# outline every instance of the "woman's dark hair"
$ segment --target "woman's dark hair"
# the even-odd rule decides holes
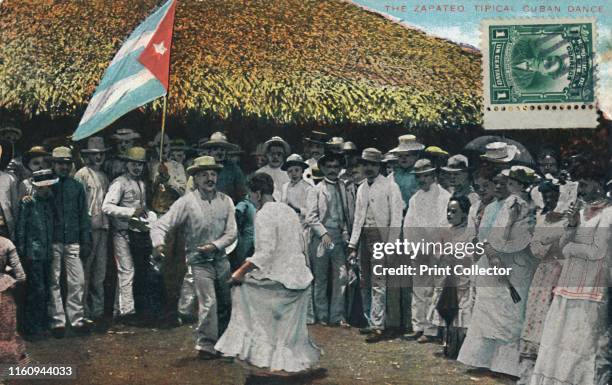
[[[471,203],[469,199],[464,195],[454,195],[449,199],[449,203],[453,201],[456,201],[459,205],[462,210],[465,214],[469,213],[469,211],[471,207]]]
[[[274,182],[271,176],[265,173],[260,173],[255,174],[249,178],[248,183],[248,187],[250,191],[255,192],[259,192],[265,195],[272,195],[274,191]]]

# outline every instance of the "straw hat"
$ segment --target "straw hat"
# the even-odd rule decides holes
[[[398,137],[399,145],[390,151],[391,152],[397,154],[397,155],[402,154],[406,154],[406,153],[422,151],[426,147],[417,141],[414,135],[407,134],[402,136]]]
[[[104,139],[101,137],[96,136],[88,138],[88,139],[86,148],[81,149],[81,152],[85,154],[94,153],[101,153],[105,152],[109,150],[110,149],[105,146]]]
[[[217,171],[223,168],[223,165],[216,163],[215,158],[211,156],[202,156],[195,159],[193,165],[189,166],[186,171],[188,175],[193,175],[199,171],[204,170],[215,170]]]
[[[467,157],[461,154],[456,155],[452,156],[448,159],[446,167],[442,167],[442,170],[449,172],[454,172],[467,171],[469,163]]]
[[[268,140],[264,143],[263,149],[264,153],[267,153],[270,146],[273,145],[278,145],[283,147],[286,154],[287,154],[291,153],[290,146],[285,140],[278,136],[274,136]]]
[[[415,174],[421,174],[434,172],[436,169],[431,160],[429,159],[420,159],[415,162],[413,170],[414,175]]]
[[[441,148],[437,146],[429,146],[425,148],[424,152],[432,156],[443,157],[449,156],[449,153]]]
[[[121,156],[121,159],[128,161],[134,162],[145,163],[147,162],[146,156],[146,152],[145,148],[136,146],[130,148],[125,155]]]
[[[485,154],[481,154],[481,158],[492,162],[499,163],[505,163],[509,162],[513,160],[517,154],[518,150],[516,146],[508,144],[504,142],[493,142],[486,145],[485,150]]]
[[[533,169],[525,166],[512,166],[511,168],[502,170],[501,173],[504,176],[517,181],[524,184],[532,184],[538,181],[538,177]]]
[[[51,169],[42,169],[44,170],[35,171],[32,175],[32,183],[34,186],[41,187],[51,186],[59,181],[59,179],[54,173]]]
[[[236,150],[238,146],[229,142],[227,139],[226,135],[221,132],[214,132],[210,137],[210,139],[199,146],[202,148],[218,147],[222,147],[228,150]]]
[[[286,160],[281,167],[282,170],[285,171],[290,167],[293,166],[298,166],[302,167],[303,170],[307,169],[309,166],[308,164],[304,162],[302,157],[298,154],[291,154]]]
[[[349,141],[346,141],[342,146],[342,152],[345,154],[350,155],[359,154],[359,151],[357,147],[353,142]]]
[[[114,134],[110,137],[113,139],[118,140],[130,140],[137,139],[141,137],[141,135],[132,129],[130,128],[123,128],[116,130]]]
[[[22,155],[22,163],[26,168],[31,159],[35,158],[36,157],[43,157],[48,158],[51,154],[42,146],[33,146],[27,151]]]
[[[64,146],[60,146],[53,149],[51,156],[51,160],[53,161],[60,162],[72,162],[73,160],[72,152],[70,148]]]
[[[389,152],[385,154],[383,159],[382,162],[385,163],[397,161],[399,159],[398,156],[390,151],[391,152]]]
[[[332,137],[330,140],[325,143],[325,149],[327,152],[342,153],[343,153],[343,147],[345,143],[344,138],[340,137]]]
[[[374,148],[367,148],[363,150],[360,160],[364,162],[368,162],[381,163],[383,160],[383,155],[378,149]]]

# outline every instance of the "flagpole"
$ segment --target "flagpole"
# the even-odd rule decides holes
[[[160,164],[164,163],[163,162],[163,151],[165,135],[165,127],[167,108],[167,92],[165,96],[164,94],[163,105],[162,115],[161,130],[161,136],[159,154],[160,160]]]

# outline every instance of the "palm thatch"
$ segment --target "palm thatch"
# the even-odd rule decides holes
[[[192,114],[223,119],[230,117],[257,118],[279,124],[372,124],[391,123],[411,127],[429,127],[460,126],[480,123],[480,54],[451,43],[399,25],[341,0],[286,0],[282,2],[258,0],[181,0],[177,6],[171,68],[169,113],[178,117]],[[159,4],[160,0],[101,0],[81,1],[5,0],[0,7],[0,108],[18,111],[27,115],[46,114],[52,117],[63,117],[82,113],[105,69],[125,38]],[[152,103],[146,110],[159,110],[161,103]]]

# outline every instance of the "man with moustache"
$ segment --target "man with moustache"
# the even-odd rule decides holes
[[[230,275],[230,266],[225,250],[236,239],[237,231],[233,202],[229,196],[216,190],[216,185],[218,172],[223,166],[218,164],[212,156],[203,156],[195,159],[194,164],[186,170],[192,176],[197,189],[187,193],[173,204],[168,212],[152,225],[151,238],[154,248],[154,256],[159,257],[163,255],[166,235],[173,229],[183,225],[186,241],[187,260],[192,270],[199,308],[198,323],[195,329],[196,339],[195,349],[201,359],[213,359],[219,357],[214,348],[219,335],[224,331],[229,321],[230,303],[230,292],[228,282]]]
[[[346,262],[346,249],[352,224],[354,203],[347,192],[344,182],[339,179],[339,174],[342,167],[343,157],[339,154],[328,154],[318,159],[318,164],[325,176],[323,181],[315,186],[308,192],[307,203],[306,221],[311,231],[312,236],[310,249],[314,255],[311,256],[314,275],[314,308],[316,320],[323,325],[348,326],[345,311],[345,299],[347,280],[348,276]],[[326,295],[330,279],[332,288],[330,298]]]
[[[54,223],[53,254],[50,285],[51,303],[52,333],[57,337],[63,337],[66,320],[76,331],[87,331],[89,326],[85,319],[83,299],[85,280],[81,256],[88,256],[91,251],[91,224],[88,210],[87,197],[83,185],[70,175],[73,165],[73,159],[71,149],[66,147],[57,147],[53,150],[51,159],[55,173],[59,177],[59,181],[52,188],[56,214]],[[67,289],[65,305],[65,312],[60,289],[60,277],[63,265],[66,270],[66,283]]]
[[[107,217],[102,210],[102,206],[109,184],[108,178],[101,170],[108,149],[105,145],[103,137],[89,137],[86,147],[80,150],[86,165],[76,172],[74,178],[83,184],[86,192],[88,213],[91,219],[92,243],[91,253],[83,258],[85,279],[84,304],[86,317],[97,323],[102,320],[104,308],[104,281],[106,272],[107,248],[109,222]]]
[[[407,212],[403,224],[404,238],[412,242],[419,242],[423,240],[427,242],[441,241],[442,230],[448,228],[447,213],[447,207],[451,194],[440,186],[436,181],[436,168],[430,159],[420,159],[415,163],[413,172],[418,183],[419,189],[410,199]],[[427,318],[433,294],[434,283],[433,276],[425,275],[414,275],[413,280],[412,307],[412,326],[413,332],[405,337],[409,339],[416,339],[420,343],[425,343],[437,337],[438,329]],[[412,263],[418,272],[421,265],[431,266],[433,255],[424,253],[416,256]]]
[[[130,128],[120,128],[110,137],[116,142],[116,152],[113,156],[106,159],[104,166],[104,171],[111,182],[116,178],[125,172],[125,162],[123,158],[129,149],[133,147],[136,139],[140,139],[141,135]]]
[[[286,172],[281,169],[281,167],[286,157],[290,152],[290,146],[285,140],[278,136],[274,136],[264,143],[264,151],[266,154],[268,161],[267,165],[257,170],[256,173],[262,172],[271,176],[274,182],[274,192],[273,196],[276,201],[281,201],[281,188],[285,183],[290,182]]]
[[[364,251],[361,257],[361,268],[364,291],[362,296],[364,303],[364,314],[368,320],[369,328],[362,329],[362,333],[371,333],[365,342],[378,342],[393,336],[391,331],[385,332],[386,310],[386,280],[370,274],[371,267],[370,263],[371,251],[375,242],[395,242],[399,237],[399,231],[402,220],[402,210],[404,206],[400,190],[396,183],[380,174],[380,168],[383,157],[382,153],[374,148],[365,148],[360,160],[364,165],[364,170],[367,180],[358,187],[352,233],[349,243],[349,262],[357,257],[357,248],[360,242]]]
[[[142,233],[141,229],[129,225],[130,220],[138,220],[147,219],[149,214],[147,209],[145,185],[142,176],[146,162],[146,150],[141,147],[133,147],[128,150],[121,160],[125,162],[126,171],[111,183],[102,205],[103,212],[111,218],[112,234],[115,260],[117,267],[117,290],[114,311],[115,320],[128,325],[136,325],[139,321],[136,315],[135,296],[140,300],[143,293],[139,293],[141,288],[135,285],[135,273],[139,275],[136,279],[142,281],[142,266],[146,266],[148,255],[144,255],[147,250],[133,250],[131,246],[138,247],[137,242],[146,245],[144,237],[149,235]],[[138,255],[134,255],[133,251],[139,251]]]
[[[325,133],[313,130],[309,136],[310,137],[305,137],[303,142],[304,148],[304,156],[303,158],[308,166],[304,171],[303,176],[304,179],[314,185],[314,182],[312,176],[312,167],[317,165],[317,160],[324,155],[325,146],[325,142],[327,139],[327,134]]]

